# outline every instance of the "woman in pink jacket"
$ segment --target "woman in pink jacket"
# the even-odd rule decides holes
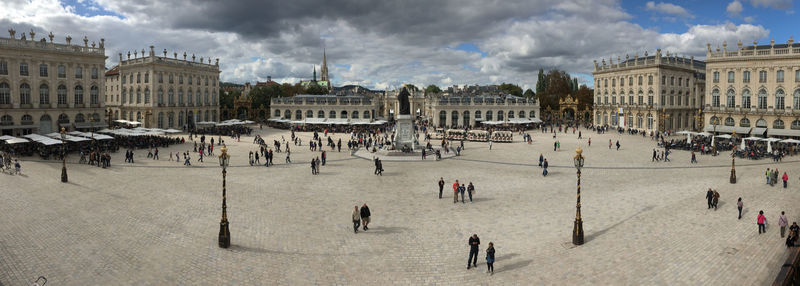
[[[767,232],[765,230],[766,218],[764,215],[764,214],[763,210],[760,210],[758,215],[757,217],[757,221],[759,232],[759,234]]]

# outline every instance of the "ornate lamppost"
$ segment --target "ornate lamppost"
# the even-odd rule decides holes
[[[730,178],[730,182],[731,184],[735,184],[737,181],[735,170],[735,153],[732,153],[732,165]]]
[[[580,183],[581,169],[583,166],[585,157],[581,155],[582,150],[580,147],[576,149],[576,156],[574,156],[574,164],[577,170],[577,192],[576,217],[574,222],[573,233],[572,241],[574,245],[582,245],[584,242],[584,233],[582,224],[581,211],[580,212],[581,206]]]
[[[221,153],[219,156],[219,161],[222,168],[223,183],[222,206],[222,216],[220,224],[220,228],[218,238],[218,242],[220,247],[224,248],[228,248],[230,245],[230,239],[229,224],[227,219],[226,204],[226,173],[227,175],[226,167],[228,166],[230,157],[227,153],[227,148],[223,145],[221,149]]]
[[[61,181],[65,183],[68,182],[68,178],[67,171],[65,163],[65,155],[66,135],[66,131],[64,127],[62,127],[60,133],[60,134],[62,141],[62,168]]]

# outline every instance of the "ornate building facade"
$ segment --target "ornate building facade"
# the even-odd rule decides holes
[[[623,62],[618,56],[616,65],[610,58],[608,65],[604,59],[600,65],[595,61],[593,74],[595,82],[594,124],[600,126],[606,125],[618,127],[650,131],[659,130],[685,130],[698,128],[696,118],[703,101],[705,86],[705,63],[691,58],[678,57],[668,53],[663,57],[660,48],[655,55],[640,57],[636,55],[632,59],[627,56]]]
[[[475,126],[478,121],[512,121],[516,118],[523,119],[531,119],[538,118],[540,106],[538,102],[535,98],[527,99],[511,95],[491,96],[441,96],[433,95],[425,99],[425,115],[434,126],[439,127],[461,128]]]
[[[19,136],[34,133],[45,134],[58,131],[62,127],[72,130],[105,126],[104,100],[104,70],[105,58],[104,39],[100,39],[99,45],[84,36],[83,45],[73,45],[71,36],[67,36],[65,44],[54,43],[54,34],[47,35],[48,41],[43,37],[39,40],[35,40],[36,33],[32,30],[28,40],[24,32],[18,39],[15,31],[11,29],[8,38],[0,38],[0,129],[3,135]]]
[[[735,50],[727,50],[727,43],[722,43],[722,49],[711,50],[710,43],[707,47],[707,71],[712,78],[706,82],[706,94],[704,106],[705,131],[711,131],[762,136],[765,132],[769,136],[800,136],[800,44],[796,43],[790,38],[786,44],[775,44],[774,40],[767,45],[758,45],[756,41],[750,46],[744,46],[739,41]]]
[[[315,118],[318,120],[327,119],[349,119],[372,120],[378,117],[376,113],[379,109],[379,102],[367,96],[304,95],[297,95],[293,97],[273,98],[271,101],[271,118],[276,118],[294,120],[300,121]]]
[[[201,57],[198,62],[195,55],[191,55],[191,60],[187,60],[187,54],[183,53],[183,59],[178,59],[178,54],[173,52],[173,58],[169,58],[165,49],[162,56],[157,56],[152,45],[147,56],[144,50],[133,52],[133,59],[128,51],[127,58],[123,60],[123,54],[119,54],[120,64],[109,71],[106,80],[109,94],[106,102],[114,118],[141,122],[145,128],[193,128],[196,121],[218,121],[219,109],[219,60],[205,59]]]

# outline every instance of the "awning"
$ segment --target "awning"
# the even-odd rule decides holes
[[[763,136],[764,132],[768,129],[767,128],[757,127],[752,129],[752,133],[750,133],[754,136]]]
[[[0,129],[25,129],[34,128],[38,128],[39,126],[30,124],[32,125],[4,125],[0,126]]]
[[[767,131],[768,136],[779,136],[796,137],[800,137],[800,130],[786,129],[776,129],[772,128]]]
[[[98,128],[107,127],[108,125],[107,123],[103,122],[83,122],[79,123],[75,123],[75,128],[79,129],[90,128]]]
[[[13,137],[9,139],[5,139],[5,142],[8,144],[28,143],[29,141],[25,139],[21,138],[17,138]]]
[[[727,133],[733,133],[734,131],[738,134],[747,134],[751,131],[751,127],[739,127],[720,125],[716,125],[716,132]],[[715,130],[714,125],[707,125],[704,127],[704,131],[709,132],[714,132]],[[763,129],[762,132],[763,134]]]

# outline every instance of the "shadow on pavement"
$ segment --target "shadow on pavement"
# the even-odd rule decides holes
[[[608,231],[620,225],[634,217],[635,217],[642,213],[653,209],[655,206],[651,205],[647,206],[641,210],[634,214],[606,228],[585,236],[585,242],[588,242],[604,234]]]

